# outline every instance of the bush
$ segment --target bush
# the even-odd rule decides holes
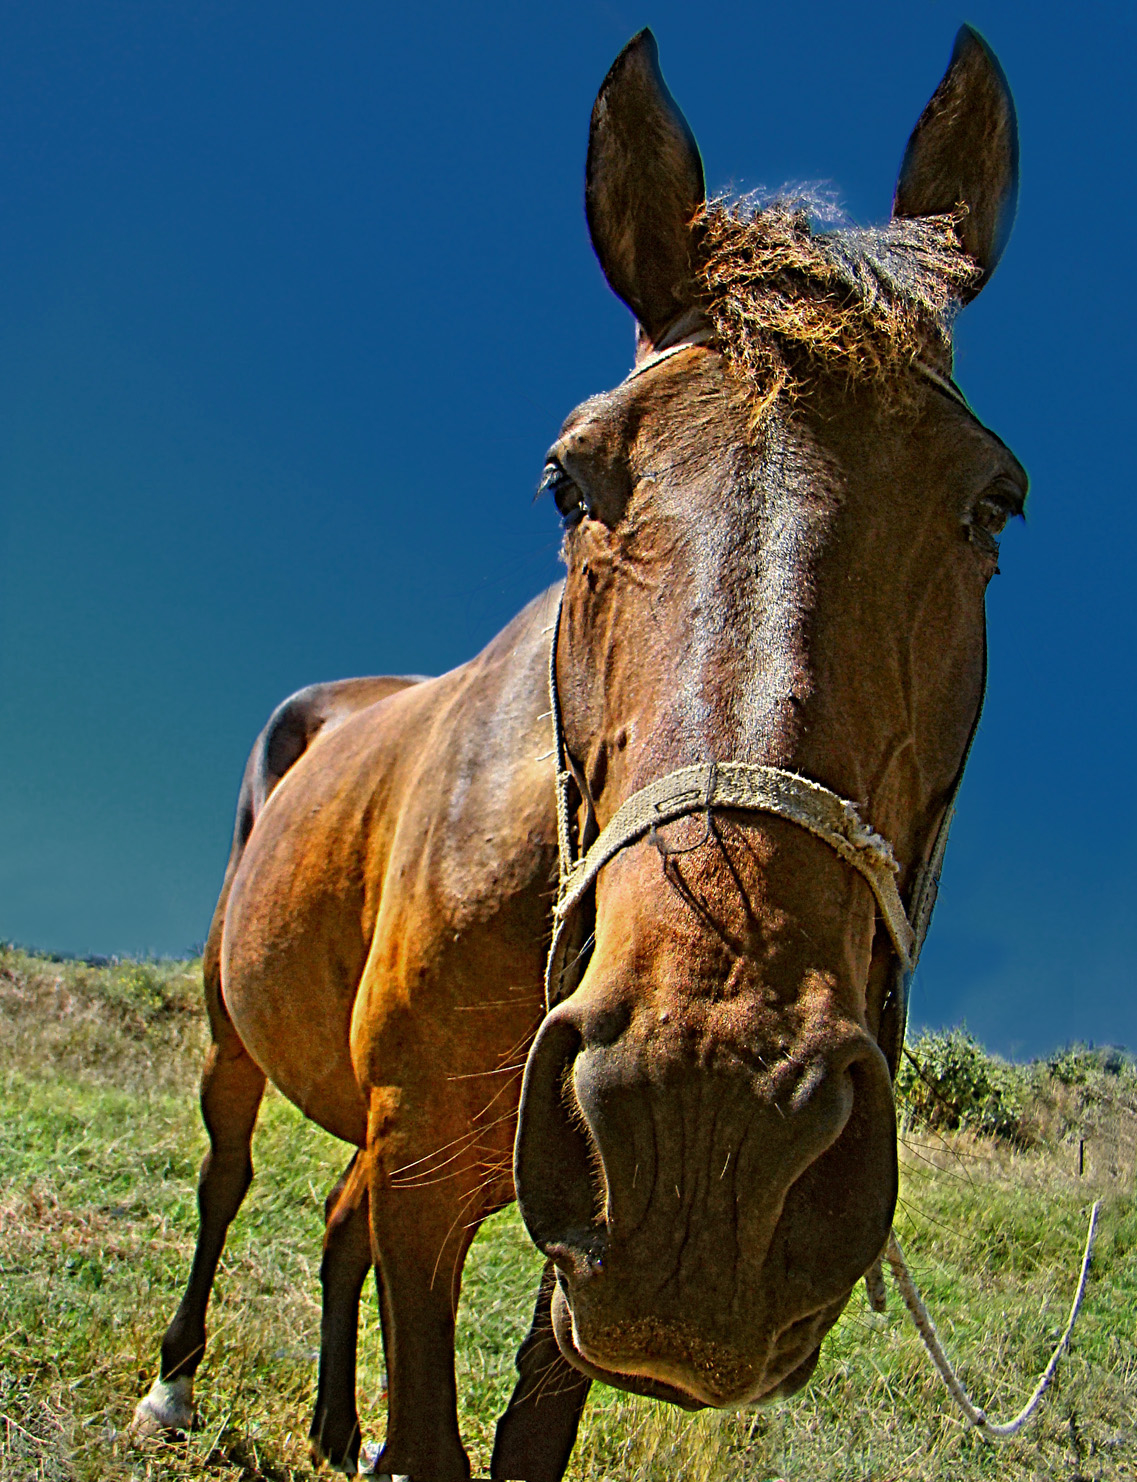
[[[159,1071],[165,1084],[173,1077],[196,1081],[206,1037],[199,962],[120,959],[101,961],[41,957],[0,942],[0,1021],[5,1029],[0,1039],[0,1066],[70,1072],[120,1082]]]
[[[183,997],[170,973],[153,963],[126,960],[117,964],[101,979],[100,986],[104,1000],[126,1016],[135,1015],[145,1025],[182,1008]]]
[[[1062,1049],[1048,1060],[1047,1065],[1050,1076],[1067,1086],[1093,1086],[1104,1076],[1133,1081],[1135,1072],[1134,1059],[1125,1049],[1115,1046],[1094,1047],[1076,1043]]]
[[[1032,1071],[988,1054],[963,1026],[946,1031],[925,1032],[906,1049],[894,1084],[899,1113],[904,1125],[953,1131],[966,1130],[980,1135],[1005,1139],[1024,1146],[1036,1140],[1026,1118],[1031,1097]]]

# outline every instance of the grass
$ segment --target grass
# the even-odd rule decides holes
[[[278,1096],[268,1097],[253,1151],[260,1173],[230,1237],[211,1311],[210,1346],[196,1386],[201,1425],[187,1440],[134,1450],[124,1436],[134,1404],[154,1376],[159,1338],[181,1292],[195,1235],[195,1175],[204,1145],[194,1094],[204,1036],[195,963],[126,963],[96,968],[0,949],[0,1477],[6,1482],[218,1478],[246,1481],[310,1477],[306,1447],[318,1336],[318,1271],[323,1197],[347,1155]],[[1105,1200],[1093,1274],[1072,1349],[1034,1427],[998,1452],[967,1431],[950,1405],[893,1291],[886,1316],[873,1314],[859,1290],[827,1344],[814,1381],[790,1403],[763,1411],[693,1416],[595,1386],[568,1475],[572,1482],[743,1482],[892,1479],[1131,1479],[1137,1475],[1137,1210],[1133,1207],[1137,1077],[1130,1062],[1079,1049],[1028,1069],[982,1060],[1016,1122],[998,1138],[981,1135],[991,1096],[947,1074],[959,1050],[922,1041],[912,1048],[926,1078],[906,1092],[902,1201],[896,1227],[948,1348],[977,1400],[1002,1420],[1022,1404],[1064,1323],[1092,1198]],[[540,1263],[511,1210],[484,1227],[466,1268],[458,1351],[463,1430],[477,1474],[486,1475],[495,1419],[513,1386],[513,1353],[527,1323]],[[365,1302],[361,1336],[360,1405],[368,1438],[382,1433],[382,1361],[374,1299]]]

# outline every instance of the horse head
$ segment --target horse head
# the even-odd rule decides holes
[[[571,795],[565,821],[570,846],[583,852],[628,803],[683,767],[708,780],[738,764],[804,780],[855,816],[908,904],[939,840],[982,703],[985,665],[984,589],[997,567],[998,531],[1024,504],[1026,478],[1014,457],[972,414],[951,380],[951,314],[982,288],[1001,255],[1015,207],[1017,152],[1013,103],[997,61],[968,28],[905,151],[890,224],[876,231],[818,230],[801,201],[735,207],[705,200],[701,160],[690,129],[663,82],[651,33],[636,36],[613,65],[593,109],[585,198],[592,241],[608,281],[638,320],[636,369],[618,388],[575,409],[549,453],[545,476],[565,523],[566,580],[554,651],[554,701]],[[529,1232],[558,1268],[553,1323],[562,1353],[586,1374],[691,1406],[748,1403],[790,1392],[808,1379],[824,1336],[888,1239],[898,1187],[891,1073],[904,1027],[897,997],[897,928],[887,929],[871,879],[829,840],[784,811],[717,803],[711,793],[632,830],[573,904],[573,962],[553,974],[551,1007],[528,1057],[516,1149],[516,1189]]]

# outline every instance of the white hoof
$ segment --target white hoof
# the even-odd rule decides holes
[[[373,1470],[382,1451],[382,1446],[379,1442],[363,1443],[360,1452],[356,1475],[372,1477],[375,1482],[412,1482],[411,1478],[405,1474],[379,1474]]]
[[[187,1376],[180,1376],[168,1381],[157,1379],[149,1392],[137,1406],[130,1429],[131,1438],[136,1442],[150,1439],[170,1430],[190,1431],[193,1421],[193,1379]]]
[[[359,1474],[372,1477],[375,1482],[411,1482],[411,1478],[405,1474],[380,1474],[371,1470],[377,1462],[382,1449],[381,1445],[377,1443],[365,1443],[361,1450],[359,1462]]]

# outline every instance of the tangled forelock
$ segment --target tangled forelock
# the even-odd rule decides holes
[[[698,276],[705,308],[724,352],[745,383],[757,419],[780,397],[795,397],[811,374],[823,371],[852,383],[873,381],[901,386],[903,372],[918,357],[950,372],[952,323],[964,290],[980,276],[980,270],[959,244],[957,214],[893,219],[883,228],[817,231],[812,223],[830,210],[826,199],[801,195],[756,205],[753,200],[709,202],[696,220]]]

